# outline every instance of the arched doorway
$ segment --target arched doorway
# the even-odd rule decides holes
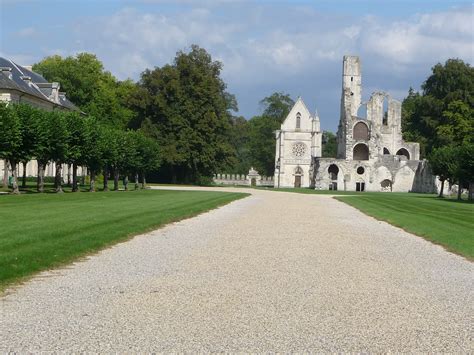
[[[396,155],[399,156],[405,156],[407,160],[410,160],[410,155],[408,151],[404,148],[400,148],[397,152]]]
[[[328,169],[329,176],[330,180],[329,186],[329,190],[337,190],[337,182],[339,170],[338,166],[334,164],[331,164]]]
[[[299,165],[295,170],[294,177],[295,175],[294,186],[296,188],[300,188],[302,183],[303,170]]]
[[[254,187],[256,186],[256,178],[251,178],[251,186]]]
[[[367,145],[362,143],[358,143],[360,144],[355,145],[353,149],[353,160],[369,160],[369,150]]]
[[[392,190],[392,181],[388,179],[386,179],[381,182],[381,191],[386,192],[391,192]]]

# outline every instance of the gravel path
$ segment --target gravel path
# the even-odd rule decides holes
[[[474,264],[439,247],[384,223],[375,220],[346,205],[326,196],[252,190],[252,196],[194,218],[170,225],[108,249],[66,268],[44,273],[22,286],[11,290],[0,299],[0,352],[72,351],[77,352],[160,352],[183,351],[220,352],[224,351],[267,352],[311,351],[402,352],[407,351],[473,353],[474,315]]]

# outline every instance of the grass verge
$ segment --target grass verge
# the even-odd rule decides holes
[[[0,196],[0,221],[2,221],[0,231],[0,290],[11,284],[22,280],[40,271],[59,266],[118,242],[123,241],[135,235],[151,230],[168,223],[190,217],[247,196],[249,194],[199,191],[142,190],[140,191],[100,193],[28,194],[17,196],[8,195]]]

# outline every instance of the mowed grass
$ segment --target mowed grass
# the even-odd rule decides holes
[[[401,193],[377,193],[367,194],[363,193],[355,196],[339,196],[335,198],[352,206],[369,215],[420,236],[444,247],[448,250],[474,261],[474,204],[466,201],[458,201],[450,199],[440,199],[433,195]]]
[[[0,196],[0,290],[10,284],[32,275],[37,272],[61,265],[120,241],[124,241],[131,236],[154,229],[164,224],[190,217],[247,196],[247,194],[235,193],[192,191],[142,190],[140,191],[96,193],[34,194]]]

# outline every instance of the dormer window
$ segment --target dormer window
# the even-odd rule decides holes
[[[301,114],[298,112],[296,116],[296,129],[300,129],[301,127]]]

